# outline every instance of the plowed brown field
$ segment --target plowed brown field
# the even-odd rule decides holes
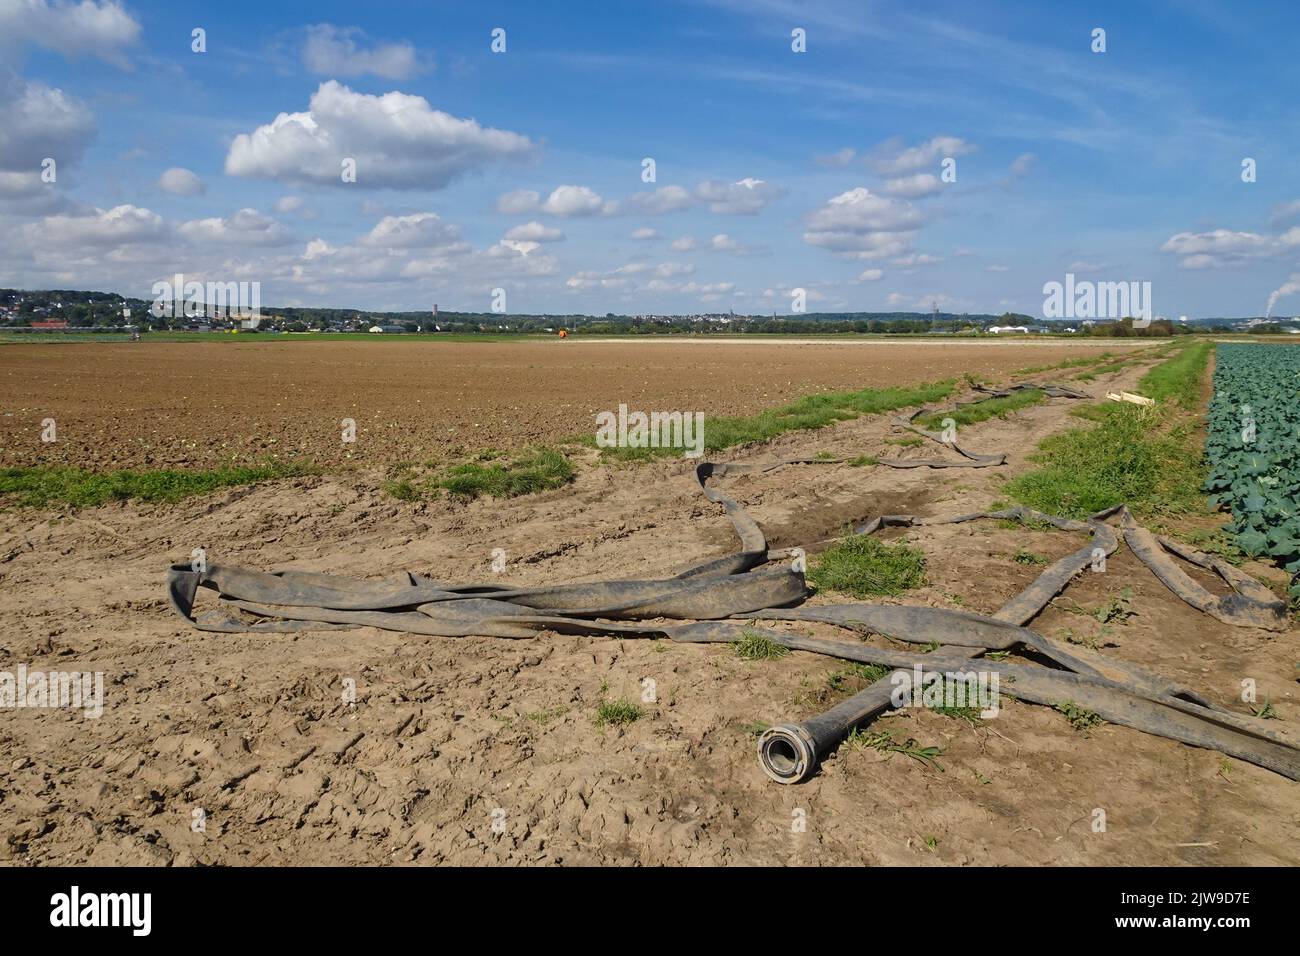
[[[859,340],[842,342],[653,340],[484,342],[333,342],[265,339],[251,342],[26,344],[0,346],[0,465],[64,464],[95,469],[129,467],[208,467],[224,463],[300,457],[321,465],[440,461],[477,451],[551,441],[593,430],[595,413],[626,403],[633,409],[745,415],[814,392],[913,384],[970,374],[1001,378],[1020,368],[1137,347],[1123,344],[1056,340],[1017,342]],[[58,442],[41,443],[41,422],[49,417],[56,421]],[[357,442],[343,444],[341,420],[356,420]]]

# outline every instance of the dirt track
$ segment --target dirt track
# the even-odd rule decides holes
[[[212,559],[262,569],[282,567],[380,575],[405,568],[450,581],[489,579],[492,548],[506,549],[505,583],[665,575],[736,546],[727,518],[700,497],[681,461],[624,468],[584,467],[573,487],[505,502],[406,504],[383,498],[370,483],[322,476],[163,508],[123,504],[55,516],[7,515],[0,541],[3,659],[37,667],[105,671],[106,713],[96,721],[65,712],[11,711],[0,716],[0,852],[16,863],[603,863],[1300,864],[1297,784],[1242,762],[1110,724],[1081,736],[1053,709],[1014,702],[979,728],[937,713],[906,711],[876,724],[943,750],[942,771],[900,756],[842,747],[808,785],[780,788],[758,770],[749,724],[810,716],[838,698],[826,681],[843,663],[798,652],[780,661],[743,662],[727,647],[547,635],[529,640],[423,638],[372,630],[281,637],[197,633],[172,616],[163,599],[163,569],[203,545]],[[1041,437],[1073,424],[1069,400],[1055,400],[965,429],[964,445],[1011,452],[1009,467],[963,473],[808,465],[725,482],[778,547],[811,542],[876,513],[948,514],[987,507]],[[1289,729],[1300,717],[1293,676],[1295,636],[1228,628],[1180,603],[1123,549],[1101,574],[1085,574],[1065,592],[1070,601],[1093,607],[1131,586],[1136,617],[1113,628],[1104,653],[1147,665],[1233,709],[1242,677],[1254,677]],[[1079,546],[1076,536],[983,523],[914,529],[903,536],[928,552],[930,584],[905,600],[991,613],[1039,570],[1011,560],[1020,548],[1053,557]],[[741,459],[816,453],[896,455],[886,417],[867,417],[812,434],[791,434]],[[639,699],[645,677],[657,683],[648,715],[622,730],[596,728],[592,718],[601,696]],[[1096,622],[1051,606],[1031,625],[1047,633],[1097,634]],[[1140,368],[1087,387],[1132,386]],[[1106,811],[1107,833],[1092,832],[1095,809]],[[355,706],[341,698],[347,680],[356,682]],[[201,808],[206,832],[190,828]]]
[[[910,384],[971,374],[989,376],[1135,346],[1054,340],[1026,343],[855,341],[841,343],[702,341],[326,342],[262,340],[253,342],[111,343],[0,346],[0,465],[62,464],[83,467],[201,467],[265,459],[302,457],[322,466],[441,462],[488,448],[513,448],[593,431],[595,413],[627,403],[630,409],[746,414],[816,391]],[[41,443],[41,422],[50,417],[57,423],[58,442]],[[357,442],[341,443],[341,420],[355,419]]]

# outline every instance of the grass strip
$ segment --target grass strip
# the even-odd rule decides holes
[[[817,429],[870,414],[876,414],[934,402],[950,396],[955,388],[954,380],[943,380],[910,387],[869,388],[855,391],[829,392],[804,397],[782,406],[745,416],[706,416],[704,423],[704,449],[710,452],[767,441],[789,431]],[[602,457],[625,461],[635,461],[667,456],[681,456],[682,448],[602,448]],[[595,435],[578,436],[574,441],[595,448]]]
[[[1041,466],[1008,482],[1007,491],[1014,500],[1047,513],[1078,518],[1119,503],[1127,503],[1138,515],[1181,514],[1203,510],[1203,458],[1198,439],[1199,416],[1194,415],[1207,365],[1210,343],[1198,343],[1183,348],[1142,377],[1137,390],[1159,402],[1154,408],[1115,403],[1093,406],[1095,426],[1072,429],[1045,439],[1030,459]]]
[[[1031,366],[1015,370],[1012,374],[1017,377],[1027,375],[1036,374],[1048,371],[1083,368],[1102,363],[1115,358],[1115,353],[1108,351],[1104,351],[1095,356],[1067,359],[1054,364],[1038,366]]]
[[[207,470],[124,470],[97,472],[71,467],[37,467],[0,469],[0,496],[16,495],[19,505],[38,507],[57,502],[80,507],[96,506],[111,501],[134,499],[149,502],[177,502],[187,497],[209,493],[220,488],[298,476],[312,472],[310,467],[297,464],[268,464],[255,466],[233,466]]]
[[[1161,403],[1172,402],[1185,411],[1196,411],[1200,403],[1201,391],[1213,343],[1201,342],[1181,349],[1171,358],[1149,370],[1139,382],[1137,392]]]
[[[1039,388],[1016,391],[1006,397],[992,397],[968,406],[946,411],[942,411],[920,418],[917,423],[924,429],[935,430],[942,428],[945,419],[952,419],[956,425],[961,426],[982,422],[994,417],[1003,418],[1014,412],[1041,402],[1045,397],[1045,393]]]

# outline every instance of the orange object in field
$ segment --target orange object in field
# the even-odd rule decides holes
[[[568,331],[561,329],[558,334],[560,338],[564,338],[568,337]]]

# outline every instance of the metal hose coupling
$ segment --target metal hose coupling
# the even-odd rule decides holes
[[[800,783],[812,776],[818,765],[817,746],[812,736],[801,724],[781,724],[769,728],[759,737],[758,744],[759,761],[763,769],[772,780],[784,784]]]

